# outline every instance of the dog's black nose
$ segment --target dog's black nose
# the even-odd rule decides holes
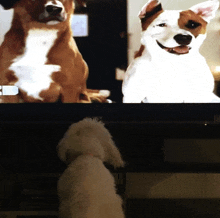
[[[175,36],[174,37],[175,40],[178,44],[183,45],[189,45],[192,40],[192,36],[188,35],[179,34]]]
[[[60,14],[62,10],[62,8],[54,5],[49,5],[47,6],[46,7],[46,11],[51,15],[55,16]]]

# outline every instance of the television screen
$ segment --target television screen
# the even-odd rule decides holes
[[[72,15],[73,7],[61,1],[58,6],[54,6],[52,1],[47,1],[46,5],[42,5],[42,11],[38,10],[38,4],[44,4],[44,1],[33,4],[32,8],[25,11],[26,15],[23,20],[20,1],[12,1],[13,7],[9,10],[4,10],[1,6],[0,19],[2,20],[0,28],[0,67],[1,75],[0,79],[1,91],[1,103],[22,103],[26,102],[39,103],[43,102],[48,103],[54,102],[75,103],[106,102],[121,102],[121,81],[115,80],[115,71],[119,68],[127,68],[127,18],[126,1],[122,0],[118,1],[87,1],[87,7],[82,6],[83,0],[75,1],[75,6],[74,15]],[[0,1],[4,7],[6,1]],[[24,0],[24,4],[29,3]],[[57,12],[52,10],[61,10]],[[108,18],[111,13],[111,19]],[[72,4],[72,0],[68,1]]]
[[[24,103],[28,102],[37,103],[43,102],[48,103],[54,102],[59,104],[63,102],[70,103],[82,103],[95,102],[116,103],[115,105],[95,106],[82,106],[89,109],[94,116],[97,111],[112,111],[112,117],[136,117],[136,119],[144,119],[145,115],[149,119],[157,117],[154,113],[163,114],[163,119],[172,119],[172,110],[166,113],[171,108],[178,113],[179,120],[188,115],[199,118],[216,119],[213,114],[218,114],[218,109],[220,92],[219,87],[219,16],[218,3],[211,5],[202,1],[188,1],[183,4],[171,4],[161,1],[162,5],[154,1],[139,1],[139,5],[135,1],[116,0],[118,1],[102,0],[98,1],[92,0],[87,2],[87,7],[82,7],[82,1],[75,1],[75,15],[69,17],[70,27],[73,35],[58,34],[65,25],[58,23],[68,15],[61,14],[69,12],[68,6],[62,5],[55,7],[48,1],[45,11],[35,16],[33,6],[32,11],[26,11],[30,20],[34,20],[31,24],[27,24],[25,19],[16,19],[22,14],[20,10],[5,10],[0,8],[0,63],[1,78],[0,91],[2,103]],[[76,70],[84,73],[72,78],[69,73]],[[81,106],[69,105],[58,107],[74,107],[75,112]],[[125,107],[117,103],[139,103],[134,105],[126,105]],[[38,106],[28,106],[25,103],[25,108],[29,107],[33,109]],[[19,38],[14,37],[14,32],[19,33]],[[77,58],[74,66],[69,63]],[[116,108],[121,112],[115,116]],[[193,103],[193,105],[184,105],[181,103]],[[21,7],[18,0],[15,5]],[[65,94],[61,93],[65,85]],[[174,106],[173,103],[180,103],[182,104]],[[67,41],[72,37],[75,41]],[[46,108],[56,106],[40,106]],[[49,24],[46,30],[45,23]],[[163,103],[153,105],[150,103]],[[199,109],[201,114],[196,114]],[[56,80],[60,82],[57,86]],[[71,50],[75,51],[74,56]],[[148,111],[147,116],[144,110]],[[176,11],[180,9],[184,12]],[[96,112],[94,108],[99,108]],[[53,25],[57,26],[54,30]]]

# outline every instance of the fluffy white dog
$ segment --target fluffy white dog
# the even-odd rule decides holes
[[[114,178],[107,168],[104,166],[103,162],[107,162],[115,167],[123,167],[124,163],[122,159],[119,151],[116,147],[108,130],[105,128],[103,123],[94,119],[87,118],[77,123],[72,124],[57,147],[59,158],[67,164],[69,165],[61,176],[58,182],[58,195],[60,200],[59,213],[60,218],[124,218],[124,215],[122,207],[122,199],[116,193],[115,183]]]

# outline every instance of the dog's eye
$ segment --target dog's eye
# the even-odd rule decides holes
[[[184,26],[190,29],[195,29],[200,26],[201,26],[201,24],[192,20],[189,20],[187,24]]]
[[[157,26],[162,27],[166,27],[168,25],[165,23],[160,23],[162,24],[158,24]]]

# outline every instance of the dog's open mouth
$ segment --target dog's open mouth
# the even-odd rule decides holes
[[[42,22],[47,23],[48,22],[55,21],[60,22],[64,21],[64,18],[62,17],[57,16],[55,17],[56,16],[51,17],[53,16],[46,18],[41,21]]]
[[[189,50],[192,48],[186,45],[183,45],[171,48],[163,46],[162,44],[157,41],[158,44],[161,48],[170,53],[180,55],[189,53]]]
[[[52,15],[47,17],[41,16],[39,17],[39,21],[42,23],[58,23],[62,22],[66,20],[64,16],[52,16]]]

